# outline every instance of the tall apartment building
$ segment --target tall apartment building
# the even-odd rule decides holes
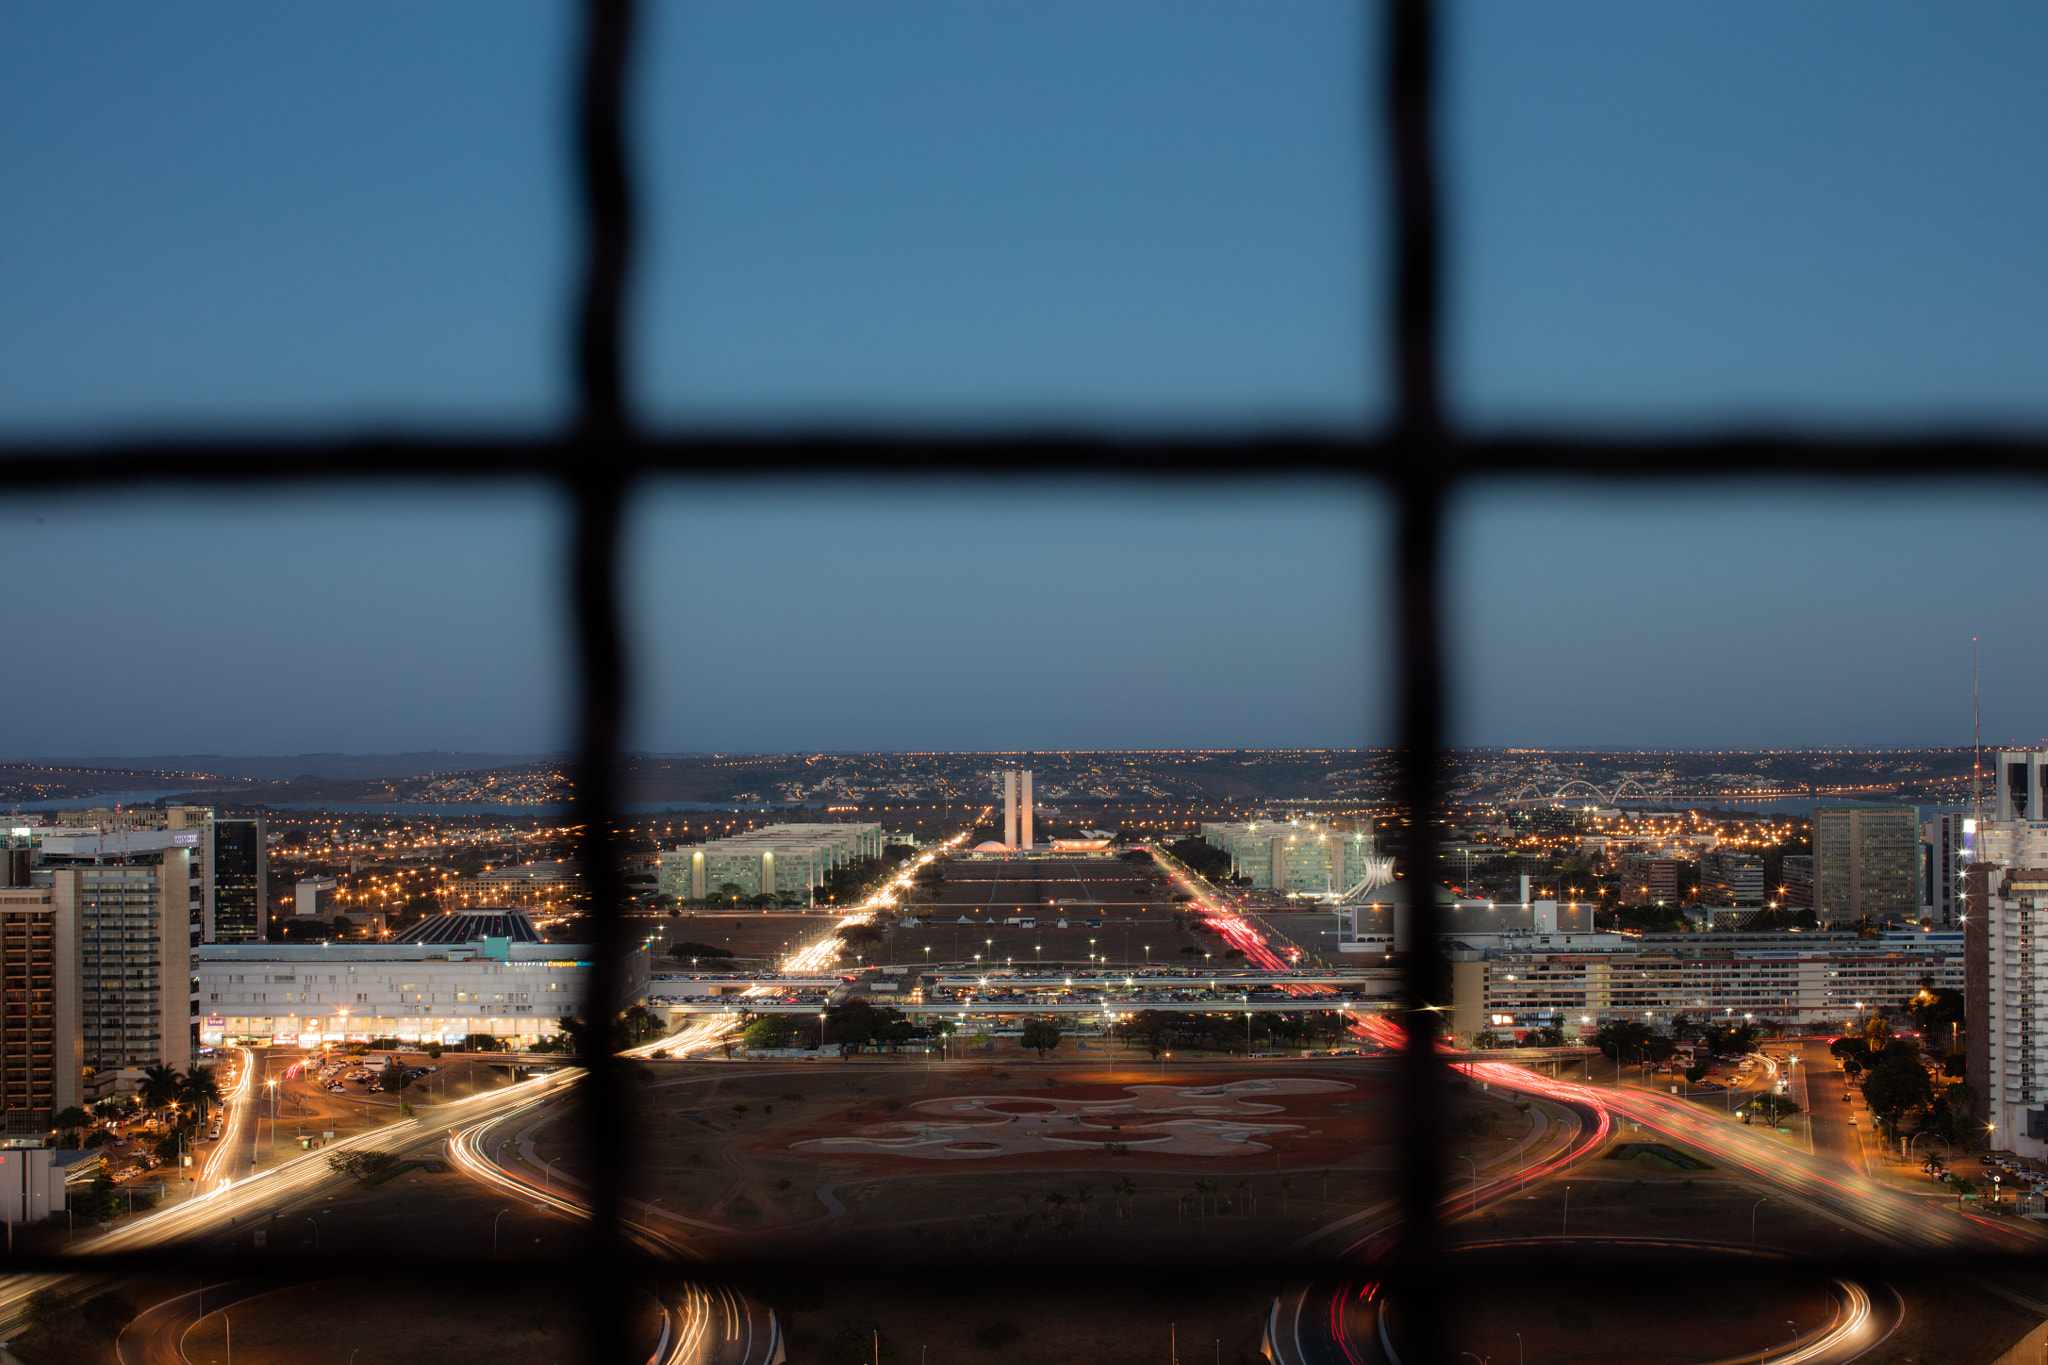
[[[267,918],[267,838],[262,818],[223,818],[210,806],[171,806],[167,807],[103,808],[58,812],[57,829],[43,836],[44,848],[70,856],[89,847],[125,851],[183,847],[191,852],[194,879],[201,886],[191,922],[191,943],[262,941]]]
[[[1863,918],[1917,920],[1920,907],[1920,833],[1916,810],[1910,806],[1861,806],[1853,807],[1817,807],[1813,813],[1814,909],[1823,924],[1851,923]]]
[[[1764,871],[1762,855],[1717,847],[1704,855],[1701,861],[1701,885],[1702,903],[1731,906],[1761,906],[1765,899]]]
[[[2048,1156],[2048,973],[2044,973],[2044,936],[2048,936],[2048,868],[2003,868],[1979,862],[1966,869],[1965,959],[1966,1079],[1978,1097],[1979,1115],[1993,1130],[1986,1145],[2037,1158]]]
[[[1365,878],[1376,848],[1369,822],[1359,821],[1363,828],[1346,831],[1308,820],[1203,823],[1198,830],[1203,841],[1231,856],[1232,875],[1244,877],[1252,887],[1319,894],[1344,892]]]
[[[1783,904],[1795,908],[1814,908],[1814,858],[1810,855],[1787,855],[1783,858],[1781,875]]]
[[[1685,860],[1632,854],[1624,858],[1619,893],[1623,904],[1676,904],[1680,899],[1680,872]]]
[[[75,933],[80,1054],[87,1095],[97,1096],[134,1079],[140,1069],[159,1062],[183,1069],[191,1065],[193,1012],[190,934],[191,906],[197,892],[188,848],[175,847],[114,858],[50,860],[34,876],[50,888],[52,912]]]
[[[79,1015],[78,949],[75,920],[57,913],[53,888],[24,885],[0,889],[0,1104],[4,1104],[4,1131],[14,1135],[48,1132],[55,1114],[81,1102],[82,1036]]]

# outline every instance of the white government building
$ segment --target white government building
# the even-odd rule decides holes
[[[526,1047],[556,1033],[565,1017],[585,1017],[593,950],[585,945],[541,942],[526,914],[499,909],[432,916],[391,941],[371,943],[259,943],[204,945],[193,950],[201,1044],[211,1046],[240,1044],[309,1047],[390,1037],[405,1042],[459,1044],[470,1034],[488,1034],[511,1046]],[[642,946],[627,956],[620,1009],[647,999],[649,973],[648,951]]]

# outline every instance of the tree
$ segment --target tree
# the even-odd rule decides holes
[[[1685,1070],[1684,1074],[1686,1081],[1690,1084],[1696,1084],[1707,1076],[1708,1066],[1704,1063],[1696,1063]]]
[[[1670,1056],[1675,1049],[1671,1040],[1656,1032],[1649,1024],[1633,1019],[1619,1019],[1606,1022],[1596,1031],[1593,1040],[1605,1056],[1614,1059],[1633,1058],[1646,1053],[1651,1061],[1660,1061]]]
[[[884,930],[875,924],[865,922],[842,927],[837,934],[848,951],[865,952],[881,942],[884,936]]]
[[[127,1297],[116,1291],[105,1291],[85,1299],[78,1307],[78,1315],[83,1324],[91,1331],[111,1337],[116,1335],[139,1315],[136,1307]]]
[[[137,1093],[142,1105],[153,1112],[161,1111],[179,1099],[182,1077],[176,1069],[164,1063],[156,1063],[144,1069]]]
[[[1476,1050],[1494,1050],[1502,1047],[1502,1041],[1499,1035],[1493,1031],[1487,1030],[1476,1034],[1472,1041],[1472,1047]]]
[[[1062,1035],[1058,1022],[1052,1019],[1030,1019],[1023,1024],[1020,1045],[1038,1052],[1041,1058],[1060,1045]]]
[[[397,1157],[386,1152],[350,1150],[331,1154],[327,1158],[328,1168],[336,1174],[347,1176],[361,1183],[367,1183],[397,1165]]]
[[[377,1078],[378,1089],[387,1093],[398,1093],[409,1085],[413,1078],[409,1070],[400,1064],[393,1062],[382,1069]]]
[[[203,1124],[211,1107],[221,1104],[223,1099],[213,1067],[200,1065],[195,1067],[183,1077],[179,1087],[178,1101],[188,1109],[194,1125]]]
[[[1802,1111],[1800,1106],[1788,1096],[1768,1093],[1755,1097],[1746,1107],[1750,1109],[1773,1124]]]
[[[1863,1083],[1865,1099],[1873,1112],[1884,1118],[1895,1131],[1900,1116],[1908,1112],[1928,1107],[1933,1099],[1932,1084],[1916,1054],[1892,1053],[1878,1060]]]
[[[743,1032],[744,1044],[751,1048],[781,1048],[789,1046],[796,1036],[795,1026],[787,1016],[776,1014],[757,1017],[747,1024]]]
[[[502,1045],[493,1034],[471,1033],[465,1037],[464,1050],[472,1052],[495,1052],[503,1050]]]
[[[1904,1013],[1931,1039],[1939,1033],[1946,1040],[1952,1040],[1955,1028],[1964,1018],[1964,998],[1961,991],[1950,988],[1937,988],[1923,982],[1923,988],[1904,1005]]]
[[[67,1132],[88,1127],[93,1121],[91,1115],[74,1104],[58,1112],[53,1121],[53,1127]]]

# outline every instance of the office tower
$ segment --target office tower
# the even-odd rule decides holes
[[[1993,790],[1986,794],[1994,799],[1994,807],[1986,812],[1988,817],[2000,821],[2025,821],[2048,822],[2048,751],[1999,751],[1992,766]]]
[[[1017,797],[1018,793],[1017,774],[1014,770],[1005,770],[1002,775],[1002,784],[1004,807],[1004,827],[1003,842],[1011,848],[1017,848],[1018,841]]]
[[[1968,860],[1966,834],[1973,834],[1971,818],[1960,812],[1945,812],[1921,823],[1922,863],[1922,918],[1944,927],[1955,924],[1961,908],[1961,877]]]
[[[1031,770],[1023,770],[1018,774],[1020,786],[1019,823],[1019,841],[1017,846],[1029,850],[1034,845],[1033,826],[1033,799],[1032,790],[1033,774]]]
[[[4,991],[4,1004],[0,1004],[0,1103],[4,1103],[5,1132],[12,1135],[48,1132],[56,1113],[81,1102],[82,1044],[78,1004],[76,920],[58,913],[53,889],[24,883],[0,890],[0,991]]]
[[[1810,855],[1786,855],[1782,861],[1782,893],[1784,905],[1795,908],[1812,908],[1814,904],[1814,858]]]
[[[1917,812],[1910,806],[1818,807],[1813,814],[1814,908],[1822,923],[1851,923],[1860,919],[1917,919],[1920,906],[1920,842]]]
[[[52,910],[76,935],[77,993],[82,1049],[78,1060],[89,1078],[85,1092],[95,1098],[122,1084],[132,1085],[142,1068],[160,1062],[183,1070],[190,1065],[193,1004],[189,923],[191,853],[184,847],[92,860],[75,859],[40,869],[52,892]]]
[[[1727,848],[1716,848],[1703,855],[1701,862],[1701,903],[1722,906],[1755,906],[1764,904],[1765,896],[1763,861],[1761,855]]]
[[[266,937],[267,901],[267,849],[262,818],[226,819],[216,817],[207,822],[205,833],[206,892],[202,940],[209,943],[259,942]]]

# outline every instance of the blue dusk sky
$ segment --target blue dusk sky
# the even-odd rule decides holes
[[[633,390],[645,421],[662,428],[1036,427],[1121,431],[1369,431],[1382,415],[1381,254],[1371,6],[1324,1],[877,3],[648,3],[633,122],[647,218],[633,316]],[[2048,9],[2022,4],[1485,2],[1447,5],[1448,391],[1469,428],[2048,427]],[[561,338],[577,249],[564,119],[576,27],[569,5],[497,0],[429,5],[6,6],[0,16],[0,440],[95,440],[148,432],[552,429],[565,411]],[[1390,734],[1384,512],[1365,493],[1247,473],[1243,481],[1184,489],[1101,482],[655,485],[629,526],[637,746],[657,750],[1365,745]],[[1735,486],[1488,485],[1462,495],[1449,547],[1457,738],[1473,744],[1686,746],[1967,742],[1969,636],[1983,635],[1987,734],[2048,736],[2040,597],[2017,582],[2048,509],[2036,488],[1940,482],[1836,488],[1765,481]],[[0,755],[544,749],[566,743],[560,510],[543,487],[404,487],[257,496],[151,491],[0,498],[0,572],[34,625],[17,634]]]

